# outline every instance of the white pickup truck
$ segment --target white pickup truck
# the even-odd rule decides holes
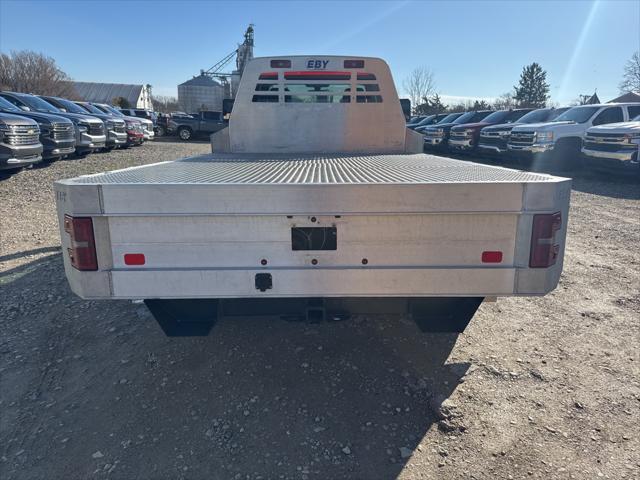
[[[597,167],[614,168],[626,168],[632,173],[640,174],[640,104],[636,109],[639,114],[629,122],[614,123],[590,128],[584,137],[582,152],[590,164]]]
[[[537,163],[546,163],[553,167],[564,169],[572,169],[579,166],[582,143],[582,139],[587,130],[593,126],[602,125],[626,121],[636,116],[640,107],[640,103],[610,103],[578,106],[571,108],[553,120],[549,122],[515,126],[511,131],[507,147],[510,152],[520,155],[524,158]]]
[[[422,154],[422,137],[407,128],[390,71],[383,59],[333,56],[254,58],[245,67],[228,127],[212,135],[213,154],[58,181],[55,186],[66,274],[73,292],[86,299],[143,299],[168,335],[207,335],[218,316],[249,313],[302,315],[311,320],[341,318],[352,313],[409,312],[424,331],[463,331],[485,296],[544,295],[556,287],[562,270],[571,180]]]

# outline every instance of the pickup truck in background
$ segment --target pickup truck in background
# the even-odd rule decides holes
[[[89,113],[99,115],[107,115],[108,118],[117,118],[124,121],[125,142],[119,146],[124,149],[133,146],[137,146],[142,144],[144,140],[143,129],[141,120],[134,117],[125,116],[118,112],[118,116],[104,108],[101,108],[89,102],[76,101],[74,103],[82,108]]]
[[[582,139],[588,129],[595,126],[624,122],[636,116],[640,103],[610,103],[608,104],[585,105],[573,107],[557,117],[551,122],[547,122],[516,126],[512,129],[508,143],[508,149],[519,157],[521,161],[538,166],[545,164],[551,168],[556,168],[562,170],[570,170],[580,166],[580,158],[582,146]]]
[[[66,118],[51,114],[32,111],[26,111],[16,106],[4,98],[0,96],[0,112],[15,115],[23,116],[35,121],[39,125],[40,142],[42,145],[42,161],[49,161],[59,160],[65,156],[72,154],[75,150],[75,135],[74,126],[72,122]]]
[[[449,142],[449,148],[453,150],[466,151],[472,151],[477,149],[479,139],[481,130],[487,126],[513,122],[517,121],[521,116],[534,110],[530,108],[526,109],[501,110],[493,112],[481,120],[457,125],[451,128]]]
[[[502,123],[482,128],[478,142],[478,150],[484,153],[497,153],[499,154],[508,152],[507,145],[511,131],[515,126],[527,124],[553,121],[553,119],[566,111],[569,107],[564,108],[543,108],[530,111],[514,122]]]
[[[226,127],[228,123],[223,119],[222,112],[212,111],[203,111],[189,116],[172,116],[168,121],[168,133],[177,135],[181,140],[186,141],[190,140],[199,135],[210,135]]]
[[[73,292],[86,299],[143,299],[167,335],[207,335],[220,315],[279,314],[316,320],[344,318],[355,313],[408,313],[423,331],[462,332],[485,297],[546,294],[556,287],[562,270],[571,184],[569,179],[423,154],[422,136],[407,128],[389,67],[382,59],[333,56],[291,56],[249,59],[241,78],[229,126],[211,135],[212,154],[57,181],[55,189],[65,271]]]
[[[2,91],[0,97],[4,98],[17,107],[26,112],[35,112],[54,115],[58,117],[63,117],[69,120],[74,124],[75,144],[75,155],[81,157],[105,147],[106,138],[105,131],[105,125],[101,120],[88,114],[79,114],[62,111],[48,102],[34,95],[21,93]]]
[[[611,169],[627,168],[640,176],[640,104],[636,107],[629,107],[629,115],[637,111],[638,115],[629,122],[614,123],[593,127],[588,129],[583,139],[582,153],[586,156],[585,162],[588,166]]]
[[[115,119],[101,112],[94,110],[89,110],[69,100],[60,97],[44,96],[39,97],[53,105],[64,112],[80,114],[89,114],[94,117],[98,118],[104,122],[106,134],[105,149],[110,150],[126,144],[127,140],[127,135],[125,129],[125,123],[123,120]]]
[[[41,161],[42,157],[43,147],[39,139],[40,133],[39,127],[36,121],[26,117],[10,114],[0,112],[0,171],[16,170],[30,166]]]
[[[444,113],[442,114],[438,114],[430,115],[426,118],[421,121],[418,125],[413,128],[416,132],[421,133],[427,126],[434,125],[438,123],[448,116],[448,114]]]
[[[128,125],[127,132],[129,136],[129,141],[134,135],[135,139],[134,144],[138,145],[148,140],[152,140],[155,138],[154,123],[150,120],[146,118],[126,115],[111,105],[93,102],[91,105],[107,114],[117,118],[119,118],[130,121]],[[139,133],[142,133],[142,139],[138,144]]]
[[[428,149],[446,150],[449,146],[450,134],[452,129],[459,125],[479,122],[494,111],[488,110],[482,111],[474,111],[466,112],[459,116],[454,120],[447,119],[448,123],[442,121],[435,125],[425,128],[422,132],[424,136],[424,147]]]

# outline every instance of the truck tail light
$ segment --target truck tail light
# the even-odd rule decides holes
[[[64,221],[64,231],[70,235],[71,243],[71,248],[67,249],[71,264],[75,268],[82,271],[94,271],[98,269],[94,233],[91,217],[73,217],[65,214]]]
[[[530,260],[530,268],[546,268],[555,264],[557,259],[560,247],[556,239],[556,232],[560,230],[562,225],[561,213],[557,212],[552,214],[534,214],[533,221]]]

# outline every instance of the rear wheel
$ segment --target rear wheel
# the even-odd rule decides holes
[[[164,127],[162,126],[157,126],[155,130],[155,135],[159,137],[167,136],[166,135],[166,131]]]
[[[180,127],[177,132],[178,136],[181,140],[186,141],[190,140],[192,138],[193,134],[192,130],[188,127]]]

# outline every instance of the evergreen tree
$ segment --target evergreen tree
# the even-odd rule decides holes
[[[524,67],[519,80],[519,85],[515,86],[515,98],[519,106],[533,108],[541,108],[545,106],[549,97],[549,85],[546,81],[546,71],[536,62]]]

